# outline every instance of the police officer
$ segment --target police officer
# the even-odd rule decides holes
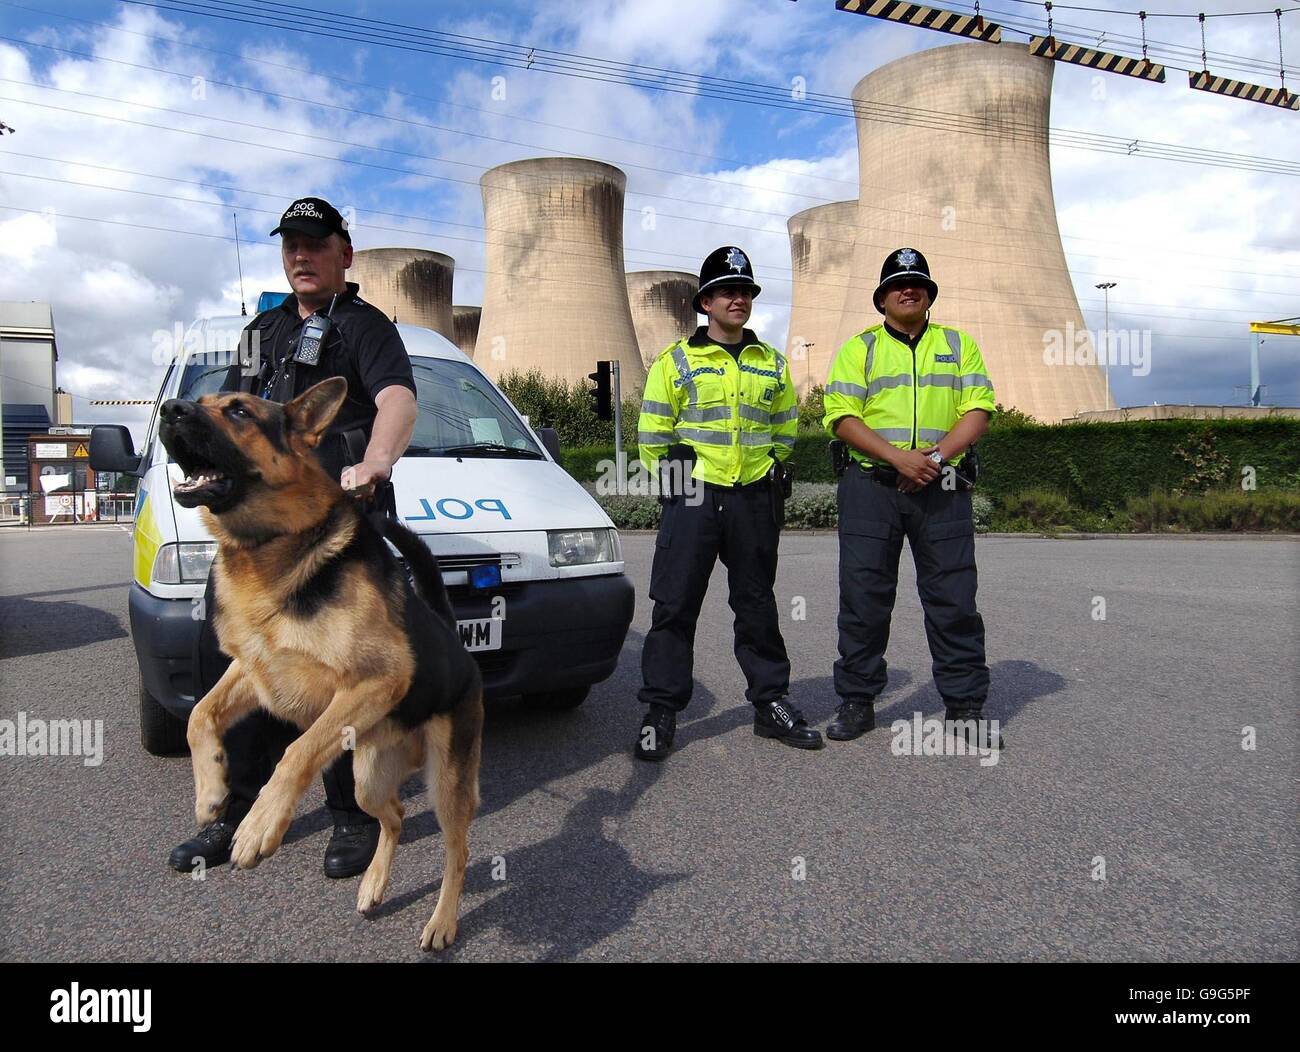
[[[415,389],[410,361],[394,324],[378,309],[358,297],[358,285],[344,280],[354,254],[346,221],[326,200],[307,196],[292,203],[271,235],[281,234],[282,263],[293,292],[280,306],[259,314],[246,329],[247,343],[257,346],[250,366],[234,362],[222,387],[285,402],[326,378],[342,376],[348,380],[348,396],[316,452],[326,469],[356,496],[379,495],[368,510],[375,514],[392,513],[391,487],[387,485],[392,465],[409,444],[416,417]],[[234,832],[299,729],[258,708],[229,730],[224,739],[231,793],[224,814],[171,852],[169,864],[188,872],[199,857],[209,866],[228,861]],[[355,801],[351,753],[347,752],[322,774],[335,828],[323,860],[327,877],[347,877],[365,871],[378,843],[379,825]],[[219,679],[231,660],[219,650],[212,627],[213,583],[210,577],[195,658],[195,696],[202,697]],[[302,339],[305,324],[312,316],[328,318],[328,329],[320,347]]]
[[[993,388],[977,344],[960,330],[929,323],[929,310],[939,293],[924,256],[914,248],[901,248],[885,259],[873,301],[885,321],[846,341],[832,362],[825,398],[825,428],[848,446],[849,461],[839,480],[840,591],[839,658],[834,667],[834,685],[842,703],[826,734],[834,740],[851,740],[874,727],[873,702],[887,684],[885,654],[897,585],[898,565],[904,535],[913,553],[935,680],[950,720],[979,719],[989,686],[983,623],[976,607],[976,572],[967,451],[986,431],[995,405]]]
[[[662,515],[651,573],[652,624],[643,644],[641,702],[648,706],[634,752],[642,760],[662,760],[672,746],[677,714],[688,705],[693,689],[693,647],[696,625],[715,560],[720,557],[728,572],[729,602],[735,615],[735,653],[747,680],[746,697],[754,707],[754,733],[800,748],[819,749],[823,740],[786,701],[790,669],[773,592],[784,498],[785,462],[793,450],[797,428],[797,397],[785,357],[745,327],[759,291],[749,258],[739,247],[725,246],[708,255],[702,266],[694,309],[708,316],[708,324],[664,350],[649,371],[638,425],[640,459],[651,472],[675,464],[680,472],[670,498],[661,497]]]

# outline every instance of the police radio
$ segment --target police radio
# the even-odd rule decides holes
[[[318,365],[325,342],[332,327],[331,315],[338,297],[336,293],[331,300],[326,315],[312,314],[305,320],[293,358],[293,362],[313,366]]]

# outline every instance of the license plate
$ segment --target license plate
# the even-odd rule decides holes
[[[469,652],[496,650],[502,647],[501,620],[494,618],[458,621],[457,625],[463,645]]]

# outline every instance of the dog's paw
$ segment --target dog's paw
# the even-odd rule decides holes
[[[253,807],[238,827],[232,846],[231,860],[236,867],[242,869],[254,869],[260,860],[271,857],[279,847],[292,819],[292,813],[279,805],[268,803],[266,798],[260,795]]]
[[[357,911],[362,914],[366,914],[381,904],[389,882],[387,873],[375,873],[373,865],[366,870],[358,891],[357,904]]]
[[[205,826],[219,818],[223,812],[228,798],[228,793],[223,789],[206,791],[196,799],[195,813],[196,821],[200,827]]]
[[[450,946],[454,941],[457,931],[457,921],[455,917],[448,919],[440,917],[436,911],[424,928],[421,937],[421,948],[425,951],[438,951]]]

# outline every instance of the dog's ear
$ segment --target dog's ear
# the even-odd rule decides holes
[[[284,410],[291,429],[301,435],[310,447],[316,446],[325,430],[338,412],[347,394],[347,382],[345,378],[336,376],[316,384],[285,405]]]

